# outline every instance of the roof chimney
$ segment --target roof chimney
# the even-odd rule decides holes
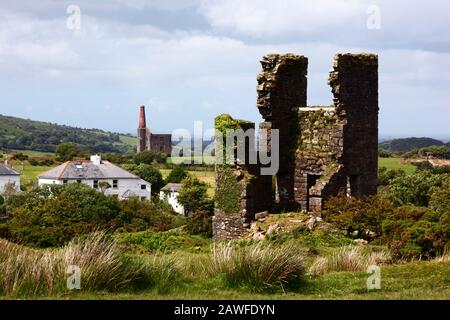
[[[101,156],[97,155],[93,155],[90,157],[90,161],[95,165],[100,165],[101,163]]]
[[[145,106],[140,106],[139,123],[139,128],[146,128],[146,121],[145,110]]]

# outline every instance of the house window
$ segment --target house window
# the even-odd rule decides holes
[[[98,180],[94,180],[93,183],[93,188],[98,189]]]
[[[113,180],[113,188],[116,189],[118,188],[118,180]]]
[[[142,196],[141,199],[141,201],[145,201],[146,199],[146,197]]]
[[[83,181],[81,180],[77,180],[77,183],[81,183]]]
[[[141,185],[141,190],[146,190],[146,185],[144,184]]]
[[[63,184],[67,184],[68,182],[68,180],[63,180]]]

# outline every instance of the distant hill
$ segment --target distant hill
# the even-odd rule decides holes
[[[433,146],[441,146],[446,145],[441,141],[436,139],[425,137],[419,137],[421,138],[413,137],[408,138],[394,139],[381,142],[378,146],[386,150],[393,151],[407,152],[416,149],[428,147]],[[450,146],[450,143],[447,143],[447,146]]]
[[[71,142],[77,144],[81,150],[86,150],[94,152],[135,152],[136,138],[132,136],[95,129],[83,129],[69,126],[31,120],[1,115],[0,116],[0,146],[3,150],[8,149],[28,150],[48,152],[54,152],[58,144],[66,142]]]

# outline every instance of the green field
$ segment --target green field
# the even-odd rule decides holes
[[[407,173],[413,173],[416,169],[416,167],[410,163],[400,158],[379,158],[378,161],[378,167],[385,167],[389,170],[400,169],[404,170]]]
[[[128,145],[133,148],[136,148],[137,142],[137,138],[132,136],[122,135],[120,135],[120,141],[125,144]]]

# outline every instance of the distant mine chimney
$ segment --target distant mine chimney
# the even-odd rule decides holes
[[[140,106],[139,123],[139,128],[146,128],[146,121],[145,110],[145,106]]]

